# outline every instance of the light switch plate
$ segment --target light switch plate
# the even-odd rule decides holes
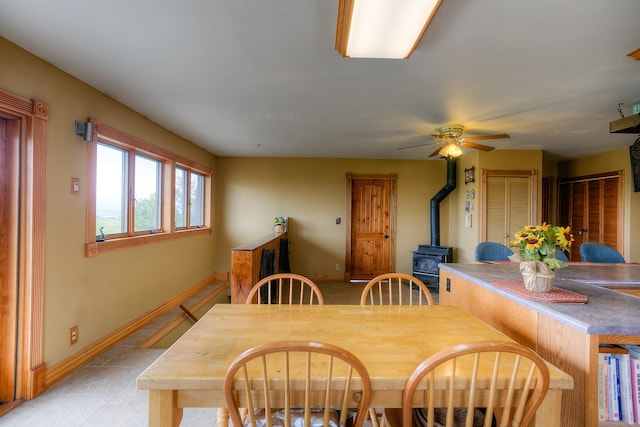
[[[70,191],[72,195],[76,195],[79,194],[80,186],[80,182],[79,178],[71,178],[71,182]]]

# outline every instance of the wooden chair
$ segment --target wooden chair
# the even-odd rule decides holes
[[[361,305],[434,305],[434,300],[426,285],[420,280],[413,276],[402,273],[387,273],[378,276],[371,280],[364,288],[361,295]],[[418,288],[418,296],[414,295],[413,288]]]
[[[252,288],[247,297],[246,304],[263,304],[267,303],[274,304],[307,304],[311,305],[316,304],[323,305],[324,301],[322,294],[318,286],[309,279],[301,275],[289,273],[278,273],[264,278],[257,282]]]
[[[415,425],[414,415],[424,415],[422,424],[431,427],[437,422],[448,427],[460,425],[473,426],[473,417],[478,415],[476,408],[484,419],[484,426],[491,426],[494,416],[499,426],[528,426],[545,396],[549,383],[549,372],[546,364],[534,351],[520,344],[508,342],[484,341],[457,345],[443,350],[429,357],[418,366],[407,381],[403,395],[403,406],[399,420],[398,411],[387,410],[385,414],[390,425],[408,427]],[[453,404],[454,395],[465,399],[467,403],[466,407]],[[435,389],[445,390],[445,398],[435,400]],[[454,415],[465,419],[454,425]],[[446,381],[438,381],[434,378],[446,376]],[[415,407],[425,407],[420,409],[416,412]],[[495,389],[499,383],[500,390]]]
[[[366,368],[358,358],[348,351],[337,346],[325,343],[305,341],[284,341],[259,345],[246,350],[231,363],[224,380],[224,397],[234,426],[256,426],[256,408],[263,409],[263,424],[270,427],[274,418],[286,427],[291,427],[293,419],[303,417],[304,426],[321,425],[325,426],[333,425],[345,426],[351,409],[355,408],[355,427],[362,427],[371,396],[370,378]],[[304,406],[292,408],[294,395],[300,401],[304,400]]]
[[[387,273],[378,276],[371,280],[364,288],[361,295],[361,305],[434,305],[434,301],[432,296],[426,285],[420,280],[413,276],[402,273]],[[373,427],[378,427],[385,424],[382,409],[370,408],[368,416],[372,423]],[[414,286],[418,291],[417,299],[414,293]]]

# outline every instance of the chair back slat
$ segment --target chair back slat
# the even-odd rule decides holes
[[[286,304],[290,305],[297,304],[307,304],[311,305],[316,304],[323,305],[324,301],[321,291],[315,283],[305,276],[291,273],[278,273],[264,278],[259,281],[253,286],[246,299],[246,304]]]
[[[302,419],[305,425],[311,425],[313,420],[321,419],[326,427],[332,419],[341,426],[345,426],[350,410],[355,409],[355,418],[354,427],[361,427],[364,422],[371,396],[371,383],[366,368],[358,358],[346,350],[330,344],[305,341],[286,341],[259,345],[248,349],[232,362],[225,377],[224,386],[225,399],[233,425],[256,425],[259,419],[255,416],[256,408],[263,409],[266,425],[270,426],[277,413],[284,412],[284,426],[289,427],[295,423],[293,413],[302,411]],[[249,415],[248,420],[242,418],[241,408],[246,408]],[[334,409],[341,410],[339,419]],[[303,407],[292,408],[301,402]],[[317,408],[323,408],[321,413]]]
[[[415,277],[404,273],[387,273],[378,276],[367,283],[361,294],[361,305],[434,305],[434,300],[427,286],[422,281]]]
[[[426,421],[427,426],[431,427],[440,423],[450,427],[455,426],[454,412],[463,417],[465,426],[472,427],[477,410],[481,407],[484,414],[484,427],[490,427],[495,414],[499,426],[528,426],[545,396],[549,383],[549,372],[546,363],[532,350],[519,344],[510,342],[485,341],[458,345],[443,350],[431,356],[418,366],[407,381],[403,397],[402,422],[403,427],[412,427],[416,393],[423,393],[420,405],[425,405]],[[442,390],[444,386],[446,390],[444,400],[435,398]],[[461,406],[460,401],[463,396],[467,401]],[[459,413],[460,408],[467,408],[464,414]]]

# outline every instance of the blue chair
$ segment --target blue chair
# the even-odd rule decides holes
[[[557,250],[556,253],[556,259],[557,259],[564,262],[569,262],[569,260],[566,254],[563,252],[559,250]]]
[[[580,245],[579,249],[582,262],[603,263],[626,263],[622,255],[614,249],[609,247],[608,246],[593,242],[585,242]]]
[[[513,256],[513,251],[508,247],[499,243],[493,242],[481,242],[476,245],[475,251],[475,259],[478,261],[510,261],[509,256]]]

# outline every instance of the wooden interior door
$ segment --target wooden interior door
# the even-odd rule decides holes
[[[17,276],[18,206],[18,156],[19,120],[10,120],[6,118],[0,117],[0,405],[15,400],[16,365],[17,291],[18,293]]]
[[[558,189],[559,199],[559,225],[570,226],[574,239],[570,256],[570,261],[580,261],[579,248],[583,242],[593,242],[600,243],[615,249],[619,252],[623,252],[623,240],[621,235],[623,206],[622,171],[560,180]]]
[[[348,271],[347,280],[367,280],[395,270],[395,175],[353,176],[349,174],[348,179],[350,214],[347,249]]]

